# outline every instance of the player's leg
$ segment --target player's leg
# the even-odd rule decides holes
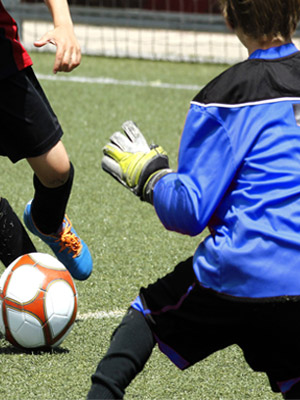
[[[144,300],[144,295],[149,299],[155,298],[156,302],[153,308],[157,309],[170,308],[167,306],[178,298],[179,302],[194,278],[192,267],[191,258],[186,263],[179,264],[174,272],[159,280],[145,289],[141,288],[141,293],[133,303],[128,313],[123,319],[121,323],[114,333],[108,350],[106,354],[100,362],[96,371],[92,378],[92,385],[87,399],[122,399],[126,388],[133,379],[143,368],[151,353],[156,341],[154,338],[152,319],[147,321],[144,315],[146,309],[148,311],[148,305]],[[155,325],[159,325],[158,327],[163,334],[166,330],[164,326],[160,328],[164,320],[163,315],[159,322],[155,320]],[[175,326],[177,322],[170,316]],[[143,291],[143,301],[141,296]]]
[[[191,258],[177,265],[174,271],[145,288],[141,289],[140,294],[132,304],[131,309],[125,317],[113,336],[108,352],[101,361],[92,379],[93,383],[87,399],[118,399],[123,398],[125,389],[136,375],[142,370],[152,351],[154,344],[158,343],[159,348],[179,369],[184,369],[206,357],[210,354],[230,344],[225,333],[220,335],[224,323],[222,300],[212,297],[207,290],[202,290],[196,281]]]
[[[61,225],[64,217],[73,182],[74,172],[74,168],[70,162],[65,149],[60,140],[54,147],[41,156],[29,158],[27,160],[34,172],[34,176],[33,180],[35,191],[34,197],[31,204],[31,215],[38,229],[45,234],[53,234],[57,232]]]
[[[134,309],[130,308],[120,324],[112,336],[110,346],[107,352],[99,364],[96,371],[92,377],[92,385],[87,397],[89,399],[122,399],[126,388],[135,377],[143,368],[151,354],[155,343],[152,333],[142,313]]]
[[[244,311],[240,319],[241,334],[238,343],[243,350],[246,361],[254,371],[265,372],[268,377],[272,391],[282,394],[283,398],[288,399],[300,399],[300,345],[299,341],[300,331],[300,322],[298,317],[300,312],[300,296],[293,296],[291,297],[284,296],[271,299],[257,299],[253,302],[246,301],[243,307]]]
[[[56,255],[59,260],[67,267],[74,278],[82,280],[87,279],[92,271],[92,259],[87,246],[84,241],[80,239],[65,213],[72,186],[74,174],[74,170],[73,166],[70,162],[65,149],[60,140],[57,144],[44,154],[40,156],[26,158],[34,172],[34,184],[35,192],[33,200],[27,204],[24,214],[24,220],[26,225],[30,231],[38,236],[49,245]]]
[[[294,400],[297,399],[299,400],[300,398],[300,383],[297,383],[299,384],[294,385],[289,391],[283,394],[283,398],[286,399]]]
[[[64,217],[64,213],[72,185],[73,177],[73,170],[60,139],[63,134],[61,127],[32,69],[27,68],[1,81],[0,106],[1,136],[0,149],[0,155],[7,156],[14,163],[22,159],[27,159],[35,172],[34,182],[35,192],[33,203],[35,222],[31,214],[31,203],[26,206],[24,220],[28,228],[48,244],[54,252],[58,259],[64,263],[74,277],[78,279],[86,279],[92,272],[92,259],[87,246],[78,236],[67,217]],[[55,235],[47,234],[53,230]],[[56,229],[60,230],[57,238]]]
[[[5,198],[1,198],[0,201],[0,259],[6,268],[13,260],[22,255],[27,253],[36,252],[35,246],[33,244],[20,220],[11,207],[9,203]]]
[[[300,383],[298,379],[298,382],[294,384],[291,388],[284,393],[282,393],[284,399],[291,399],[295,400],[296,399],[300,399]],[[300,378],[300,377],[298,378],[299,380]]]

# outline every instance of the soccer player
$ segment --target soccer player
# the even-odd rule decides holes
[[[179,150],[177,171],[170,171],[166,154],[161,147],[148,146],[138,128],[130,121],[123,125],[124,134],[119,132],[112,135],[110,142],[104,148],[103,168],[130,189],[143,200],[153,204],[160,219],[166,229],[189,235],[199,235],[207,225],[211,233],[199,245],[193,256],[177,265],[173,272],[142,289],[113,335],[109,348],[93,374],[88,399],[122,399],[127,386],[143,368],[155,344],[181,369],[185,369],[215,352],[236,343],[243,350],[245,358],[253,370],[266,372],[273,392],[281,392],[285,399],[300,399],[300,131],[300,53],[291,40],[300,16],[300,0],[220,0],[220,4],[228,24],[248,50],[250,58],[232,67],[210,82],[192,101],[186,119]]]
[[[24,213],[24,221],[29,230],[49,245],[57,257],[68,269],[75,279],[83,280],[88,278],[92,270],[92,257],[86,244],[78,236],[65,212],[73,181],[74,170],[61,139],[63,131],[33,71],[31,58],[20,42],[16,22],[8,13],[0,1],[0,50],[1,54],[0,69],[1,88],[0,101],[0,118],[1,132],[0,155],[7,156],[13,163],[26,158],[35,173],[33,179],[35,191],[33,200],[26,205]],[[74,33],[67,0],[47,0],[46,3],[53,18],[54,29],[35,42],[35,46],[40,47],[52,42],[57,47],[53,70],[54,74],[60,71],[69,72],[79,65],[81,60],[80,46]],[[36,250],[21,222],[5,198],[2,198],[0,204],[0,258],[5,266],[22,254]]]

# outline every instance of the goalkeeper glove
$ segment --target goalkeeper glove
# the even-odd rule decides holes
[[[141,198],[141,200],[153,203],[153,190],[155,185],[160,178],[166,174],[172,172],[169,167],[168,156],[161,146],[153,145],[149,146],[143,135],[133,121],[128,121],[122,125],[125,135],[120,132],[116,132],[110,137],[110,141],[103,149],[104,156],[102,160],[102,168],[135,194]]]

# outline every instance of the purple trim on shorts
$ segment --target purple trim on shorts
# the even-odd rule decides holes
[[[180,356],[176,351],[166,344],[162,342],[156,334],[154,334],[154,337],[158,344],[158,346],[161,352],[165,354],[170,360],[172,362],[180,369],[183,370],[189,367],[190,363]]]
[[[281,393],[285,393],[289,391],[296,383],[300,382],[300,377],[298,377],[285,381],[277,382],[277,386],[278,385],[281,392]]]
[[[141,301],[140,296],[139,296],[135,299],[131,305],[131,307],[132,307],[141,312],[146,316],[147,314],[158,315],[172,310],[176,310],[178,309],[189,294],[196,284],[194,282],[188,289],[187,291],[179,300],[175,305],[168,305],[164,306],[161,310],[155,311],[153,311],[149,309],[144,309],[144,308]]]
[[[179,300],[175,305],[170,305],[164,306],[161,310],[157,311],[150,311],[152,315],[159,315],[166,312],[179,309],[183,302],[189,294],[194,287],[195,287],[195,283],[193,283],[188,289],[187,291]]]

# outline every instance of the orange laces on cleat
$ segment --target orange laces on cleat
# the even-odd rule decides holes
[[[82,247],[83,247],[79,238],[72,232],[71,233],[72,224],[66,214],[65,216],[63,229],[59,235],[59,237],[56,241],[60,243],[61,248],[59,252],[61,252],[66,249],[67,249],[69,253],[73,252],[75,254],[71,257],[75,258],[80,254]]]

